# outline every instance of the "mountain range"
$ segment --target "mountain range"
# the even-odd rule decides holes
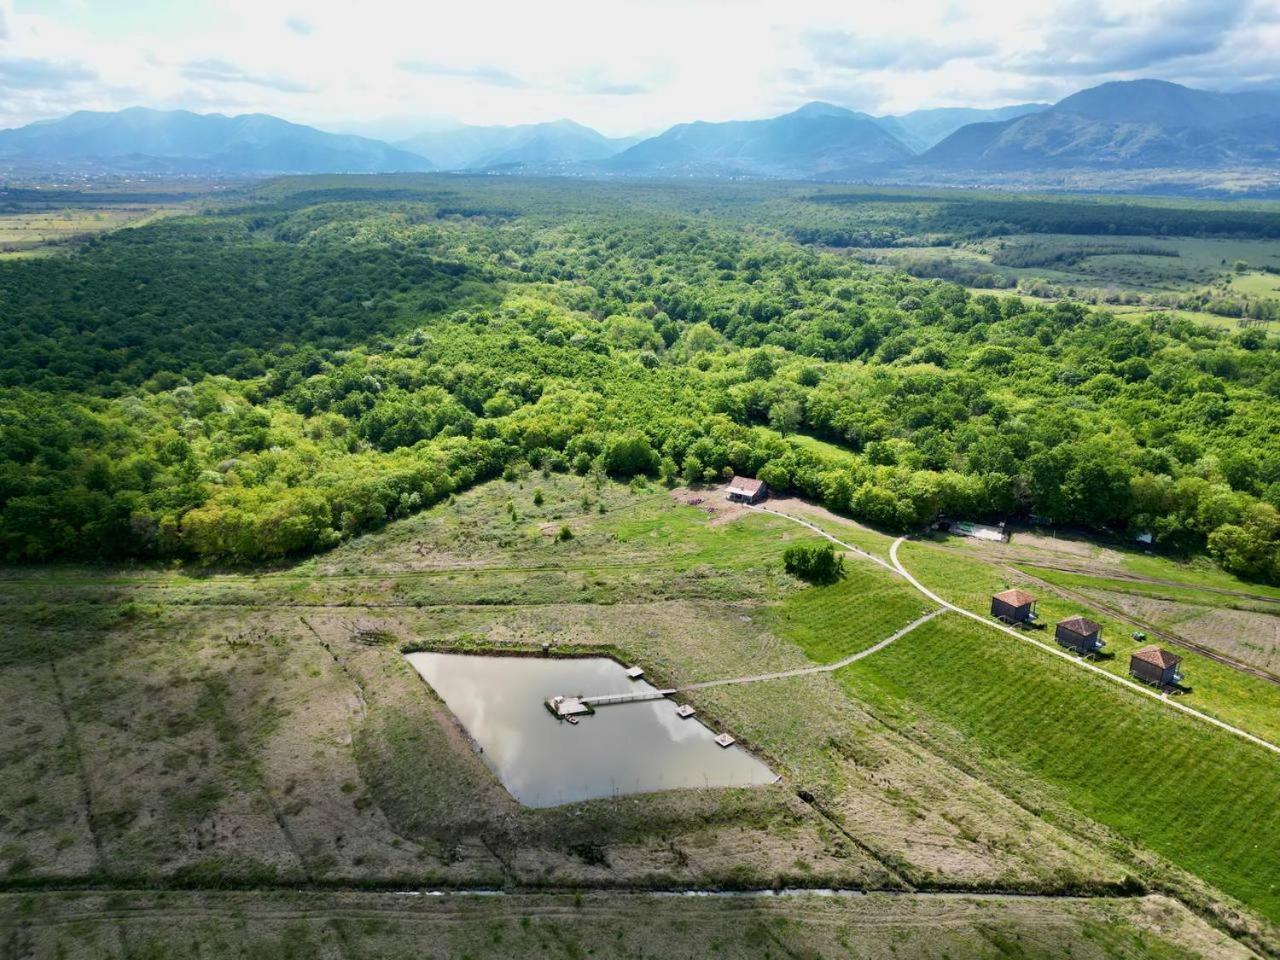
[[[60,119],[33,123],[19,128],[0,130],[0,166],[12,170],[57,170],[225,175],[340,172],[363,173],[430,170],[433,165],[426,158],[369,138],[329,133],[260,113],[235,116],[132,108],[116,112],[81,111]]]
[[[1142,80],[1108,83],[1076,93],[1039,112],[998,122],[981,123],[964,126],[919,156],[915,164],[923,168],[984,171],[1029,170],[1051,168],[1210,168],[1275,165],[1280,158],[1280,92],[1217,93],[1198,90],[1162,81]]]
[[[915,154],[873,117],[817,101],[782,116],[764,120],[680,124],[603,162],[603,168],[615,173],[652,175],[764,177],[801,179],[836,174],[851,168],[902,163]]]
[[[1153,80],[1108,83],[1081,91],[1053,104],[1028,103],[989,110],[946,108],[877,117],[818,101],[777,117],[760,120],[682,123],[650,138],[610,138],[570,120],[511,126],[453,126],[429,130],[394,144],[364,137],[329,133],[262,114],[234,116],[133,108],[113,113],[85,111],[0,132],[0,169],[11,174],[65,171],[253,176],[283,173],[457,171],[608,176],[769,178],[895,182],[1006,182],[1013,176],[1029,183],[1067,171],[1219,171],[1245,169],[1273,172],[1280,161],[1280,92],[1216,93]]]
[[[495,170],[530,167],[551,168],[603,160],[635,144],[639,138],[608,138],[593,129],[568,120],[511,126],[483,126],[461,125],[426,131],[396,144],[398,148],[431,158],[442,170]]]
[[[965,108],[945,108],[923,109],[904,114],[877,117],[877,122],[894,135],[904,144],[917,153],[922,152],[940,142],[955,131],[968,124],[1004,121],[1048,109],[1051,105],[1047,103],[1027,103],[991,109]]]

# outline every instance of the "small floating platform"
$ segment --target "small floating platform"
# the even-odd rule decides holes
[[[565,718],[568,723],[573,725],[577,725],[580,721],[578,716],[574,715],[567,715]]]
[[[545,703],[546,708],[556,717],[562,719],[574,719],[579,715],[593,713],[593,708],[588,704],[583,702],[580,698],[557,695],[547,699]]]
[[[688,704],[682,704],[677,707],[676,712],[680,718],[685,719],[692,717],[696,712],[695,708]]]
[[[727,748],[731,746],[736,742],[734,737],[727,733],[722,733],[713,738],[716,744],[723,748]]]
[[[638,666],[631,666],[626,671],[626,676],[633,681],[643,678],[644,674],[644,670]]]

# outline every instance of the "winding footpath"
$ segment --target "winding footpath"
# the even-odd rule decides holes
[[[888,637],[863,650],[832,663],[744,677],[699,682],[680,687],[670,692],[679,692],[731,685],[745,684],[808,675],[833,672],[851,664],[884,648],[921,625],[946,611],[941,608],[937,608],[915,620]]]
[[[899,537],[890,547],[891,564],[859,548],[840,540],[814,524],[797,517],[764,507],[751,506],[750,509],[788,520],[801,525],[849,551],[872,561],[901,576],[923,595],[943,608],[930,614],[929,618],[941,612],[949,611],[971,619],[991,629],[998,630],[1082,669],[1090,671],[1111,682],[1119,684],[1135,692],[1257,745],[1280,756],[1280,746],[1168,697],[1147,686],[1109,672],[1093,664],[1011,628],[949,602],[925,586],[904,567],[898,557],[898,549],[907,538]],[[864,656],[888,642],[884,641],[864,652]],[[919,621],[901,632],[906,632],[918,625]]]

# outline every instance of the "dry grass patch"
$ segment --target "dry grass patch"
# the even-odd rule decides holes
[[[811,960],[818,957],[1041,958],[1068,956],[1082,960],[1141,956],[1171,960],[1246,960],[1253,955],[1172,900],[1157,896],[1119,900],[906,896],[853,898],[689,899],[609,894],[482,897],[407,897],[373,893],[287,895],[215,894],[85,894],[65,896],[0,896],[0,932],[25,956],[58,956],[70,960],[132,956],[211,960],[272,960],[288,956],[362,958],[415,957],[484,960],[542,956],[557,958],[713,957],[734,960],[783,957]]]

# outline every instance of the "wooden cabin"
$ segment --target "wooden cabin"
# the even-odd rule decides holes
[[[991,616],[1008,623],[1017,624],[1023,623],[1029,624],[1035,621],[1035,597],[1022,589],[1013,588],[994,595],[991,601]]]
[[[1179,686],[1183,678],[1178,668],[1182,658],[1156,645],[1147,645],[1133,652],[1130,658],[1129,672],[1134,678],[1159,687]]]
[[[734,502],[753,504],[757,503],[765,499],[767,495],[767,488],[764,482],[760,480],[740,477],[735,475],[728,485],[727,492],[729,499]]]
[[[1101,625],[1080,615],[1075,615],[1061,621],[1056,625],[1055,636],[1058,643],[1064,647],[1085,655],[1099,652],[1105,643],[1101,638]]]

